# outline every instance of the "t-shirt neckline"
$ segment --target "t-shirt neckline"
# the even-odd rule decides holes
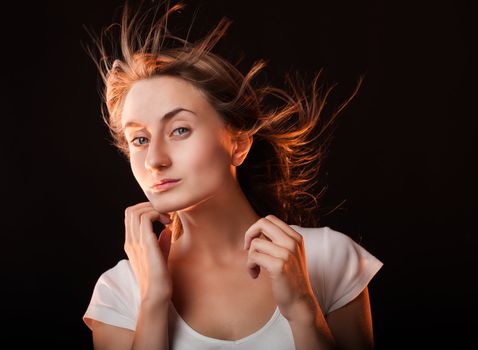
[[[255,338],[268,329],[280,315],[280,310],[277,305],[274,312],[268,321],[260,328],[251,334],[239,339],[235,340],[227,340],[210,337],[202,334],[193,329],[179,314],[172,302],[170,302],[174,312],[182,325],[184,326],[187,331],[197,338],[206,342],[209,342],[225,344],[237,344],[246,342],[251,340]]]

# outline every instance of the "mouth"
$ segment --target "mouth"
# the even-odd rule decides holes
[[[158,183],[152,186],[151,187],[152,191],[155,192],[161,192],[173,187],[181,181],[179,180],[169,180],[165,181],[161,182],[163,183]]]

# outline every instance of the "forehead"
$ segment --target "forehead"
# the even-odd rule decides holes
[[[168,115],[173,116],[179,115],[192,118],[196,121],[210,126],[216,128],[224,129],[225,123],[222,117],[210,103],[205,93],[191,83],[181,78],[169,76],[157,76],[150,78],[135,82],[126,96],[123,106],[121,116],[121,124],[124,131],[125,124],[133,122],[138,125],[148,125],[154,128],[173,117],[163,118]],[[171,112],[179,109],[191,111],[192,113],[185,112],[176,114]]]
[[[141,80],[134,83],[126,96],[122,111],[126,112],[130,110],[147,109],[151,107],[155,109],[162,108],[167,109],[180,103],[182,104],[187,103],[189,107],[194,105],[201,106],[207,104],[207,100],[203,92],[190,83],[180,78],[168,76],[158,76]]]
[[[150,78],[135,82],[127,94],[122,108],[121,117],[121,124],[124,129],[126,123],[133,121],[143,124],[157,124],[163,116],[172,111],[179,108],[193,111],[197,116],[205,121],[222,124],[222,119],[214,108],[209,102],[206,96],[201,90],[185,80],[181,78],[169,76],[157,76]],[[188,113],[180,113],[180,115],[188,116]]]

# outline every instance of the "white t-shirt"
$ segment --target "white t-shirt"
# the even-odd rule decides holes
[[[325,315],[345,305],[358,296],[381,267],[383,263],[346,235],[327,226],[318,228],[307,228],[295,225],[289,226],[303,236],[309,278],[313,291],[322,310]],[[295,349],[292,331],[286,318],[282,316],[278,307],[268,322],[253,334],[235,341],[212,338],[199,333],[192,328],[180,317],[172,303],[170,301],[169,316],[169,342],[171,350],[192,350],[232,349],[239,350],[262,349],[291,350]],[[138,285],[128,260],[124,259],[102,274],[95,285],[90,303],[83,317],[84,322],[91,328],[91,318],[115,326],[135,330],[140,301]]]

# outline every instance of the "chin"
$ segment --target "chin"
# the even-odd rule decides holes
[[[161,193],[153,193],[149,191],[144,191],[147,198],[155,210],[161,213],[170,213],[182,210],[190,206],[190,201],[195,202],[190,196],[184,197],[180,192],[170,191],[165,191]]]
[[[167,200],[162,196],[157,196],[159,195],[153,193],[145,192],[145,194],[147,198],[155,210],[156,210],[161,213],[169,213],[177,210],[177,200],[176,203],[171,203],[172,201],[171,200]]]
[[[190,191],[186,191],[167,191],[157,194],[145,190],[145,194],[155,210],[164,213],[169,213],[183,211],[187,211],[204,202],[205,202],[214,197],[214,193],[207,191],[194,192]]]

